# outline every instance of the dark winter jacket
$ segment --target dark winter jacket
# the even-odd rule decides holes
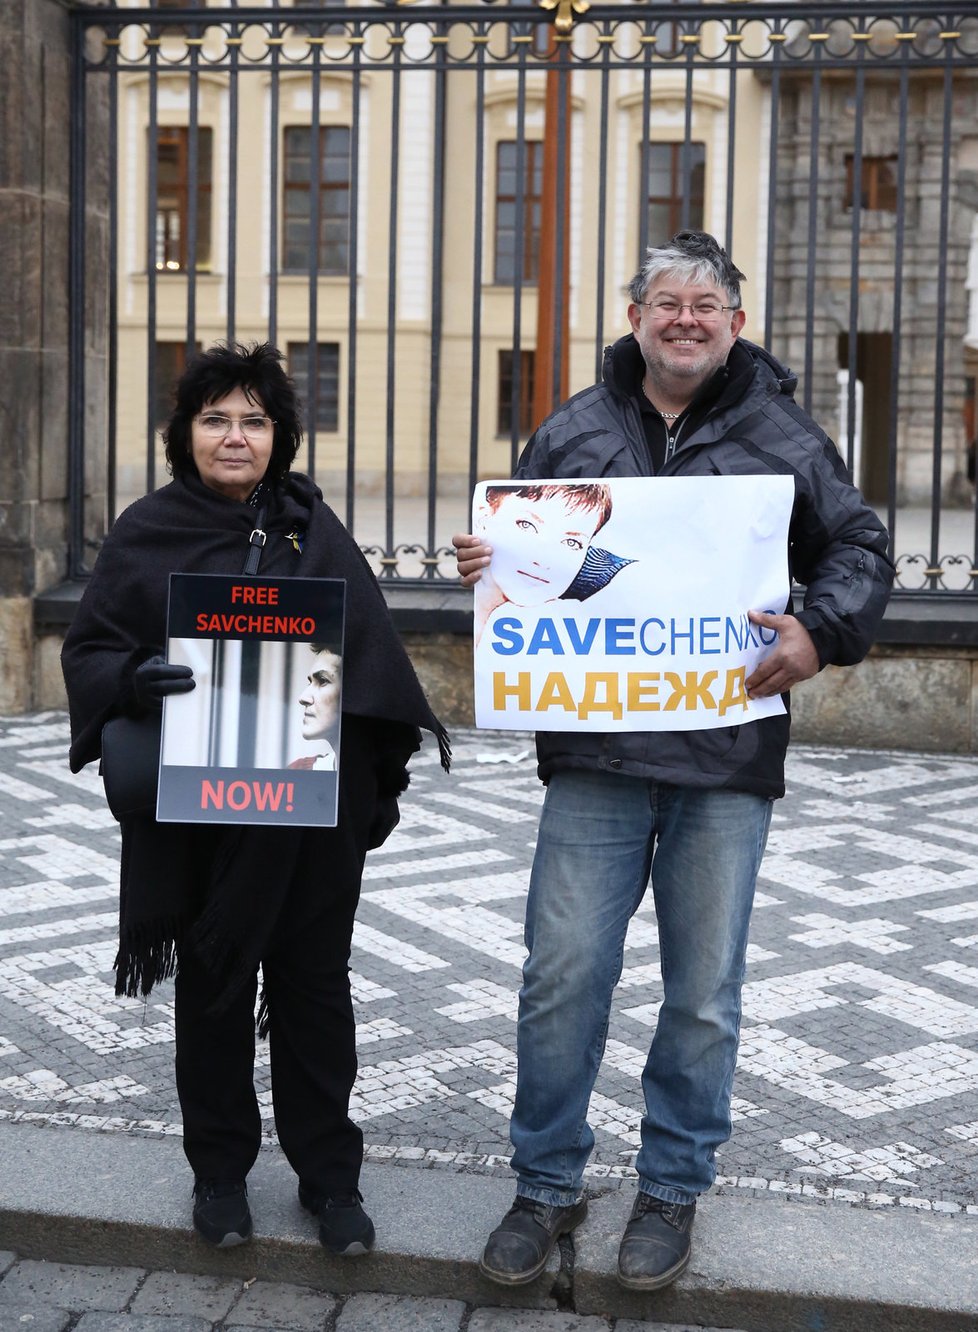
[[[793,399],[797,378],[760,347],[739,339],[712,387],[708,408],[690,412],[669,444],[661,476],[791,475],[796,491],[789,532],[789,566],[793,579],[804,586],[804,607],[797,614],[811,636],[822,664],[848,665],[860,661],[872,644],[889,595],[893,574],[884,527],[852,483],[834,444]],[[560,769],[577,768],[607,770],[684,786],[727,788],[776,797],[784,794],[784,764],[790,721],[788,714],[724,728],[676,732],[597,733],[541,732],[536,739],[541,779]],[[514,474],[522,480],[650,476],[652,464],[635,392],[644,368],[638,344],[630,333],[605,351],[603,382],[574,395],[543,422],[528,442]]]

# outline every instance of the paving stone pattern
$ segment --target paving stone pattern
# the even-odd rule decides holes
[[[846,1205],[978,1212],[978,759],[795,747],[789,763],[789,796],[776,807],[753,920],[732,1141],[718,1155],[718,1189],[734,1194],[782,1195]],[[365,1130],[368,1159],[443,1170],[507,1173],[507,1122],[514,1091],[516,999],[524,951],[520,924],[542,788],[536,777],[530,736],[465,730],[455,736],[456,762],[447,778],[429,748],[417,759],[399,830],[367,863],[353,959],[361,1064],[353,1112]],[[164,985],[145,1003],[113,996],[119,838],[93,767],[73,777],[66,765],[67,722],[60,712],[0,722],[0,1116],[92,1132],[180,1134],[180,1116],[173,1085],[173,988]],[[640,1077],[661,996],[654,913],[649,899],[631,924],[607,1051],[590,1110],[597,1141],[588,1176],[597,1188],[632,1179],[641,1106]],[[275,1142],[264,1046],[257,1071],[269,1142]]]

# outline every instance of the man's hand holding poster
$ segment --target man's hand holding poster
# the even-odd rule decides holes
[[[196,687],[191,693],[169,696],[164,703],[157,820],[328,827],[337,823],[345,589],[344,580],[174,574],[170,578],[167,659],[191,667]]]
[[[475,587],[475,697],[477,726],[520,729],[616,731],[705,729],[741,724],[785,711],[781,696],[749,699],[744,682],[777,642],[777,633],[750,621],[751,610],[781,614],[789,603],[788,530],[795,489],[792,477],[715,477],[710,476],[538,482],[489,481],[475,488],[472,531],[492,547],[492,561]]]

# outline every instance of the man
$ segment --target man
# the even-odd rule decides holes
[[[620,974],[626,928],[652,878],[665,992],[642,1080],[646,1105],[637,1160],[638,1192],[619,1250],[618,1279],[629,1289],[652,1291],[672,1282],[688,1265],[696,1197],[713,1185],[715,1149],[728,1138],[749,917],[774,799],[782,795],[788,715],[718,729],[620,734],[568,732],[537,735],[539,774],[547,786],[527,901],[525,964],[519,1011],[517,1088],[511,1126],[518,1194],[513,1207],[490,1236],[480,1264],[485,1275],[504,1285],[522,1285],[542,1272],[555,1242],[584,1219],[583,1171],[595,1139],[585,1116],[604,1048],[612,994]],[[752,698],[784,693],[828,664],[853,664],[868,651],[885,606],[893,574],[884,528],[850,482],[834,445],[792,399],[796,378],[764,350],[738,338],[744,325],[739,271],[711,235],[687,231],[654,250],[630,285],[629,333],[606,351],[602,383],[575,395],[541,424],[526,446],[515,475],[522,479],[789,474],[796,483],[788,545],[791,573],[807,589],[798,615],[750,612],[752,621],[778,634],[778,644],[745,682]],[[489,563],[492,548],[475,535],[454,537],[461,580],[471,586]]]

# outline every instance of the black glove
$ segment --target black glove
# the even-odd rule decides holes
[[[167,663],[162,656],[156,655],[143,662],[134,672],[131,681],[133,699],[138,707],[144,710],[159,710],[166,695],[191,692],[196,686],[190,666]]]

